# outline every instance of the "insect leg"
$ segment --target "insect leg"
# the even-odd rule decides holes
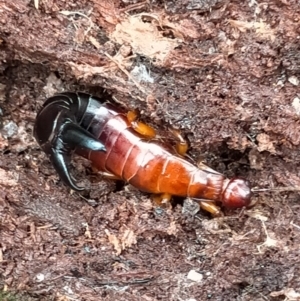
[[[170,204],[170,201],[172,197],[173,196],[167,193],[162,193],[164,194],[160,194],[158,195],[156,194],[152,195],[152,199],[157,206],[161,206],[163,207],[167,205],[168,204]]]
[[[122,180],[119,176],[115,175],[112,173],[104,171],[98,171],[98,175],[99,174],[103,177],[107,179],[116,180]]]
[[[187,140],[183,137],[179,130],[171,128],[170,130],[171,132],[178,141],[176,144],[175,148],[178,154],[182,156],[185,156],[188,150],[188,144]]]
[[[222,216],[222,214],[221,209],[213,202],[204,200],[199,202],[201,209],[202,209],[210,213],[215,217]]]
[[[155,137],[156,135],[156,133],[154,129],[148,125],[139,121],[138,122],[138,118],[139,114],[137,110],[133,110],[135,111],[129,111],[127,114],[127,118],[130,123],[132,128],[137,132],[142,135],[147,139],[151,139]]]

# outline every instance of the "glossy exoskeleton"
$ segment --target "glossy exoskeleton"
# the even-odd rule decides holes
[[[69,187],[75,190],[81,190],[71,176],[69,170],[69,163],[73,152],[78,154],[90,160],[97,169],[105,174],[125,181],[143,191],[159,195],[170,196],[174,195],[193,198],[202,202],[220,203],[224,206],[230,208],[237,208],[249,205],[251,194],[249,181],[239,178],[228,179],[221,174],[209,168],[199,168],[175,152],[173,147],[159,142],[152,137],[150,139],[140,132],[126,113],[106,100],[83,93],[64,92],[49,98],[44,104],[36,119],[34,135],[44,152],[49,155],[51,162],[61,178]]]

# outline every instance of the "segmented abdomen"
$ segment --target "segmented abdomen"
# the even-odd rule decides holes
[[[80,154],[92,161],[93,165],[101,171],[109,172],[122,179],[128,182],[140,190],[152,193],[168,193],[172,195],[216,200],[220,199],[224,179],[223,175],[211,173],[201,170],[187,161],[176,155],[155,141],[147,141],[132,129],[125,115],[117,111],[109,105],[104,104],[93,112],[94,117],[89,123],[89,125],[85,124],[83,119],[83,125],[101,141],[105,145],[107,152],[94,152],[84,153],[80,152]]]

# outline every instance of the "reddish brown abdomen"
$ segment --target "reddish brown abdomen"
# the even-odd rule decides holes
[[[89,130],[105,145],[107,152],[89,152],[89,154],[79,153],[91,160],[94,166],[100,170],[109,172],[128,182],[140,190],[152,193],[166,193],[179,196],[216,200],[220,199],[224,179],[223,175],[210,173],[199,169],[187,161],[175,155],[154,141],[146,141],[137,133],[131,128],[125,116],[104,106],[101,109],[101,114],[96,114]]]

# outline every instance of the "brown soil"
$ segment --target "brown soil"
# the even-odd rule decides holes
[[[0,159],[0,286],[3,290],[25,295],[24,300],[244,300],[300,300],[300,275],[299,254],[300,232],[299,204],[300,174],[299,130],[300,100],[300,4],[298,0],[241,1],[217,0],[145,1],[117,0],[49,1],[0,0],[0,106],[1,110]],[[149,196],[130,187],[99,179],[92,172],[88,161],[75,157],[76,177],[88,188],[83,196],[72,192],[62,184],[47,158],[32,137],[35,116],[45,99],[57,92],[68,90],[86,91],[99,96],[101,90],[103,86],[122,105],[128,108],[139,108],[145,121],[158,128],[165,128],[169,124],[180,128],[191,144],[189,156],[205,161],[208,165],[230,177],[237,174],[250,180],[254,188],[278,190],[254,193],[256,205],[248,210],[224,211],[224,217],[212,218],[188,200],[178,200],[171,209],[155,207]],[[197,272],[198,280],[187,275],[193,270]]]

